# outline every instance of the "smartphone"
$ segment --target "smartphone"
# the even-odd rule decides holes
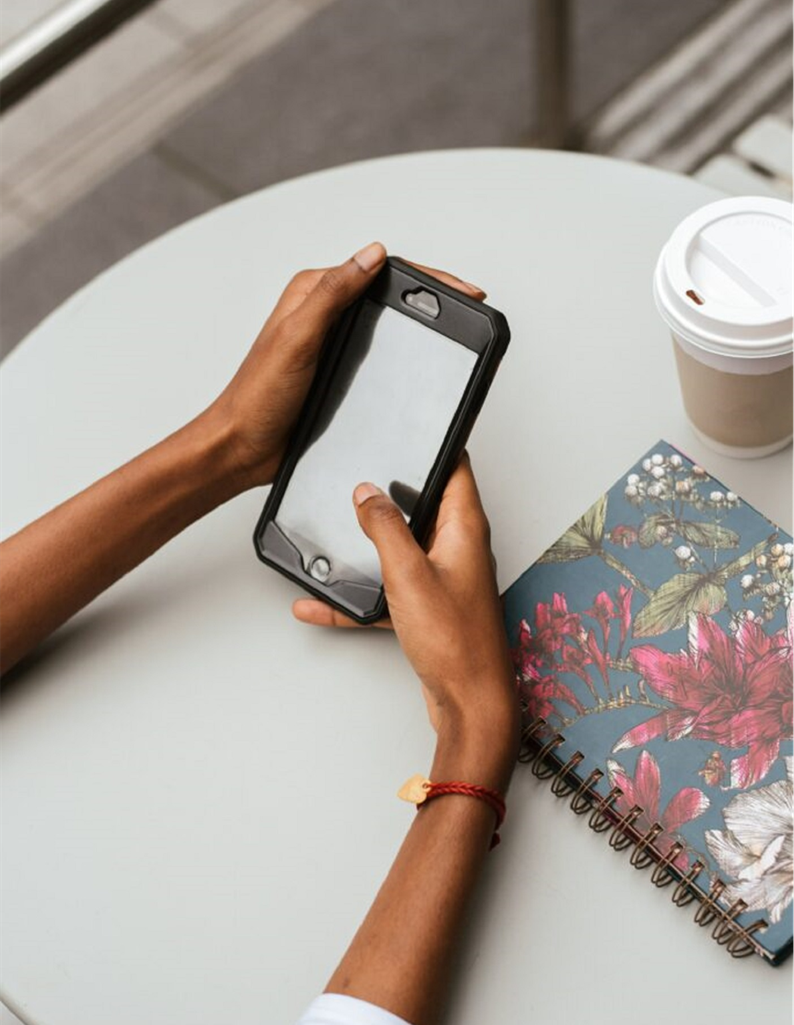
[[[351,494],[357,484],[368,480],[387,492],[403,513],[416,539],[423,544],[433,523],[442,492],[458,461],[509,341],[509,329],[504,316],[392,256],[365,294],[348,309],[325,341],[316,376],[253,536],[259,559],[360,623],[371,623],[385,615],[386,605],[377,551],[358,525]]]

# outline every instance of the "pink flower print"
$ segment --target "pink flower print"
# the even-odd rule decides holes
[[[615,607],[612,600],[606,591],[601,591],[595,598],[593,605],[590,609],[586,610],[585,614],[596,620],[599,624],[602,631],[604,643],[604,649],[607,648],[610,630],[610,620],[616,616]]]
[[[730,763],[730,787],[744,789],[762,780],[778,756],[781,741],[792,737],[792,648],[790,636],[785,630],[769,637],[755,620],[743,620],[735,636],[724,633],[717,623],[704,614],[694,618],[688,649],[677,653],[664,652],[652,646],[638,646],[631,650],[632,663],[651,689],[671,704],[670,709],[655,716],[624,734],[612,750],[617,751],[644,744],[656,737],[663,736],[672,741],[687,736],[708,740],[730,748],[747,747],[747,752]]]
[[[615,809],[621,815],[625,815],[635,806],[642,808],[642,814],[635,820],[633,828],[640,834],[645,834],[657,821],[664,830],[655,841],[656,849],[663,854],[667,853],[676,841],[678,832],[684,824],[698,817],[709,807],[709,799],[700,789],[689,787],[681,789],[673,796],[664,809],[660,811],[661,778],[658,763],[648,751],[642,751],[638,759],[633,778],[617,761],[611,759],[606,762],[610,784],[619,788],[621,792],[615,803]],[[685,872],[688,867],[688,855],[682,850],[673,863],[678,868]]]
[[[617,595],[617,616],[620,622],[620,647],[622,648],[629,633],[631,628],[631,607],[634,588],[621,585],[618,590]]]
[[[555,593],[551,603],[537,603],[535,615],[536,632],[533,642],[536,649],[548,657],[560,649],[566,637],[576,637],[582,628],[580,618],[577,614],[569,612],[565,595]]]
[[[624,548],[628,548],[638,540],[638,533],[633,527],[618,524],[609,533],[609,539],[613,544],[622,546]]]
[[[603,659],[602,653],[598,650],[593,631],[587,632],[582,628],[575,644],[566,642],[561,649],[560,653],[559,670],[563,672],[570,672],[578,676],[586,685],[594,698],[598,701],[598,694],[590,677],[585,668],[593,663],[593,659],[589,649],[590,638],[599,658]]]
[[[560,714],[552,702],[559,701],[566,703],[578,714],[584,713],[584,707],[574,693],[553,674],[547,674],[544,658],[539,652],[530,628],[526,621],[522,620],[519,626],[518,645],[511,653],[517,674],[519,692],[530,720],[540,716],[547,720],[555,714]]]
[[[609,677],[609,670],[606,656],[597,643],[595,630],[591,629],[588,633],[586,639],[586,650],[593,664],[597,667],[605,684],[608,689],[610,684]],[[605,649],[608,635],[605,638]]]
[[[584,713],[584,708],[574,693],[555,676],[546,676],[530,680],[526,679],[519,681],[519,693],[526,711],[526,720],[530,722],[539,716],[548,722],[555,715],[561,714],[553,702],[562,702],[567,704],[578,714]]]

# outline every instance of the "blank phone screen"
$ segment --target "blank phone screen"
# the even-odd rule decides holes
[[[423,490],[477,362],[478,353],[394,309],[365,300],[345,345],[315,427],[290,479],[274,521],[300,553],[305,571],[327,585],[346,580],[379,587],[382,581],[376,551],[359,526],[351,498],[355,485],[369,480],[391,496],[408,520],[417,497]]]

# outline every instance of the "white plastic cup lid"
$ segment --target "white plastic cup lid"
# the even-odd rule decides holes
[[[784,357],[792,353],[792,205],[782,200],[750,196],[720,200],[697,210],[680,223],[661,252],[654,276],[654,295],[659,312],[672,331],[695,348],[717,356],[755,361]]]

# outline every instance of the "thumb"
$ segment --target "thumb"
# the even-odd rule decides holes
[[[371,540],[377,549],[384,581],[392,581],[404,575],[415,575],[425,563],[425,555],[412,535],[400,510],[382,490],[370,483],[362,483],[355,488],[353,498],[359,523],[367,537]]]
[[[372,242],[342,264],[328,269],[324,272],[299,308],[293,315],[293,325],[299,329],[304,328],[308,334],[327,330],[342,311],[363,293],[376,276],[386,260],[386,250],[380,242]]]

